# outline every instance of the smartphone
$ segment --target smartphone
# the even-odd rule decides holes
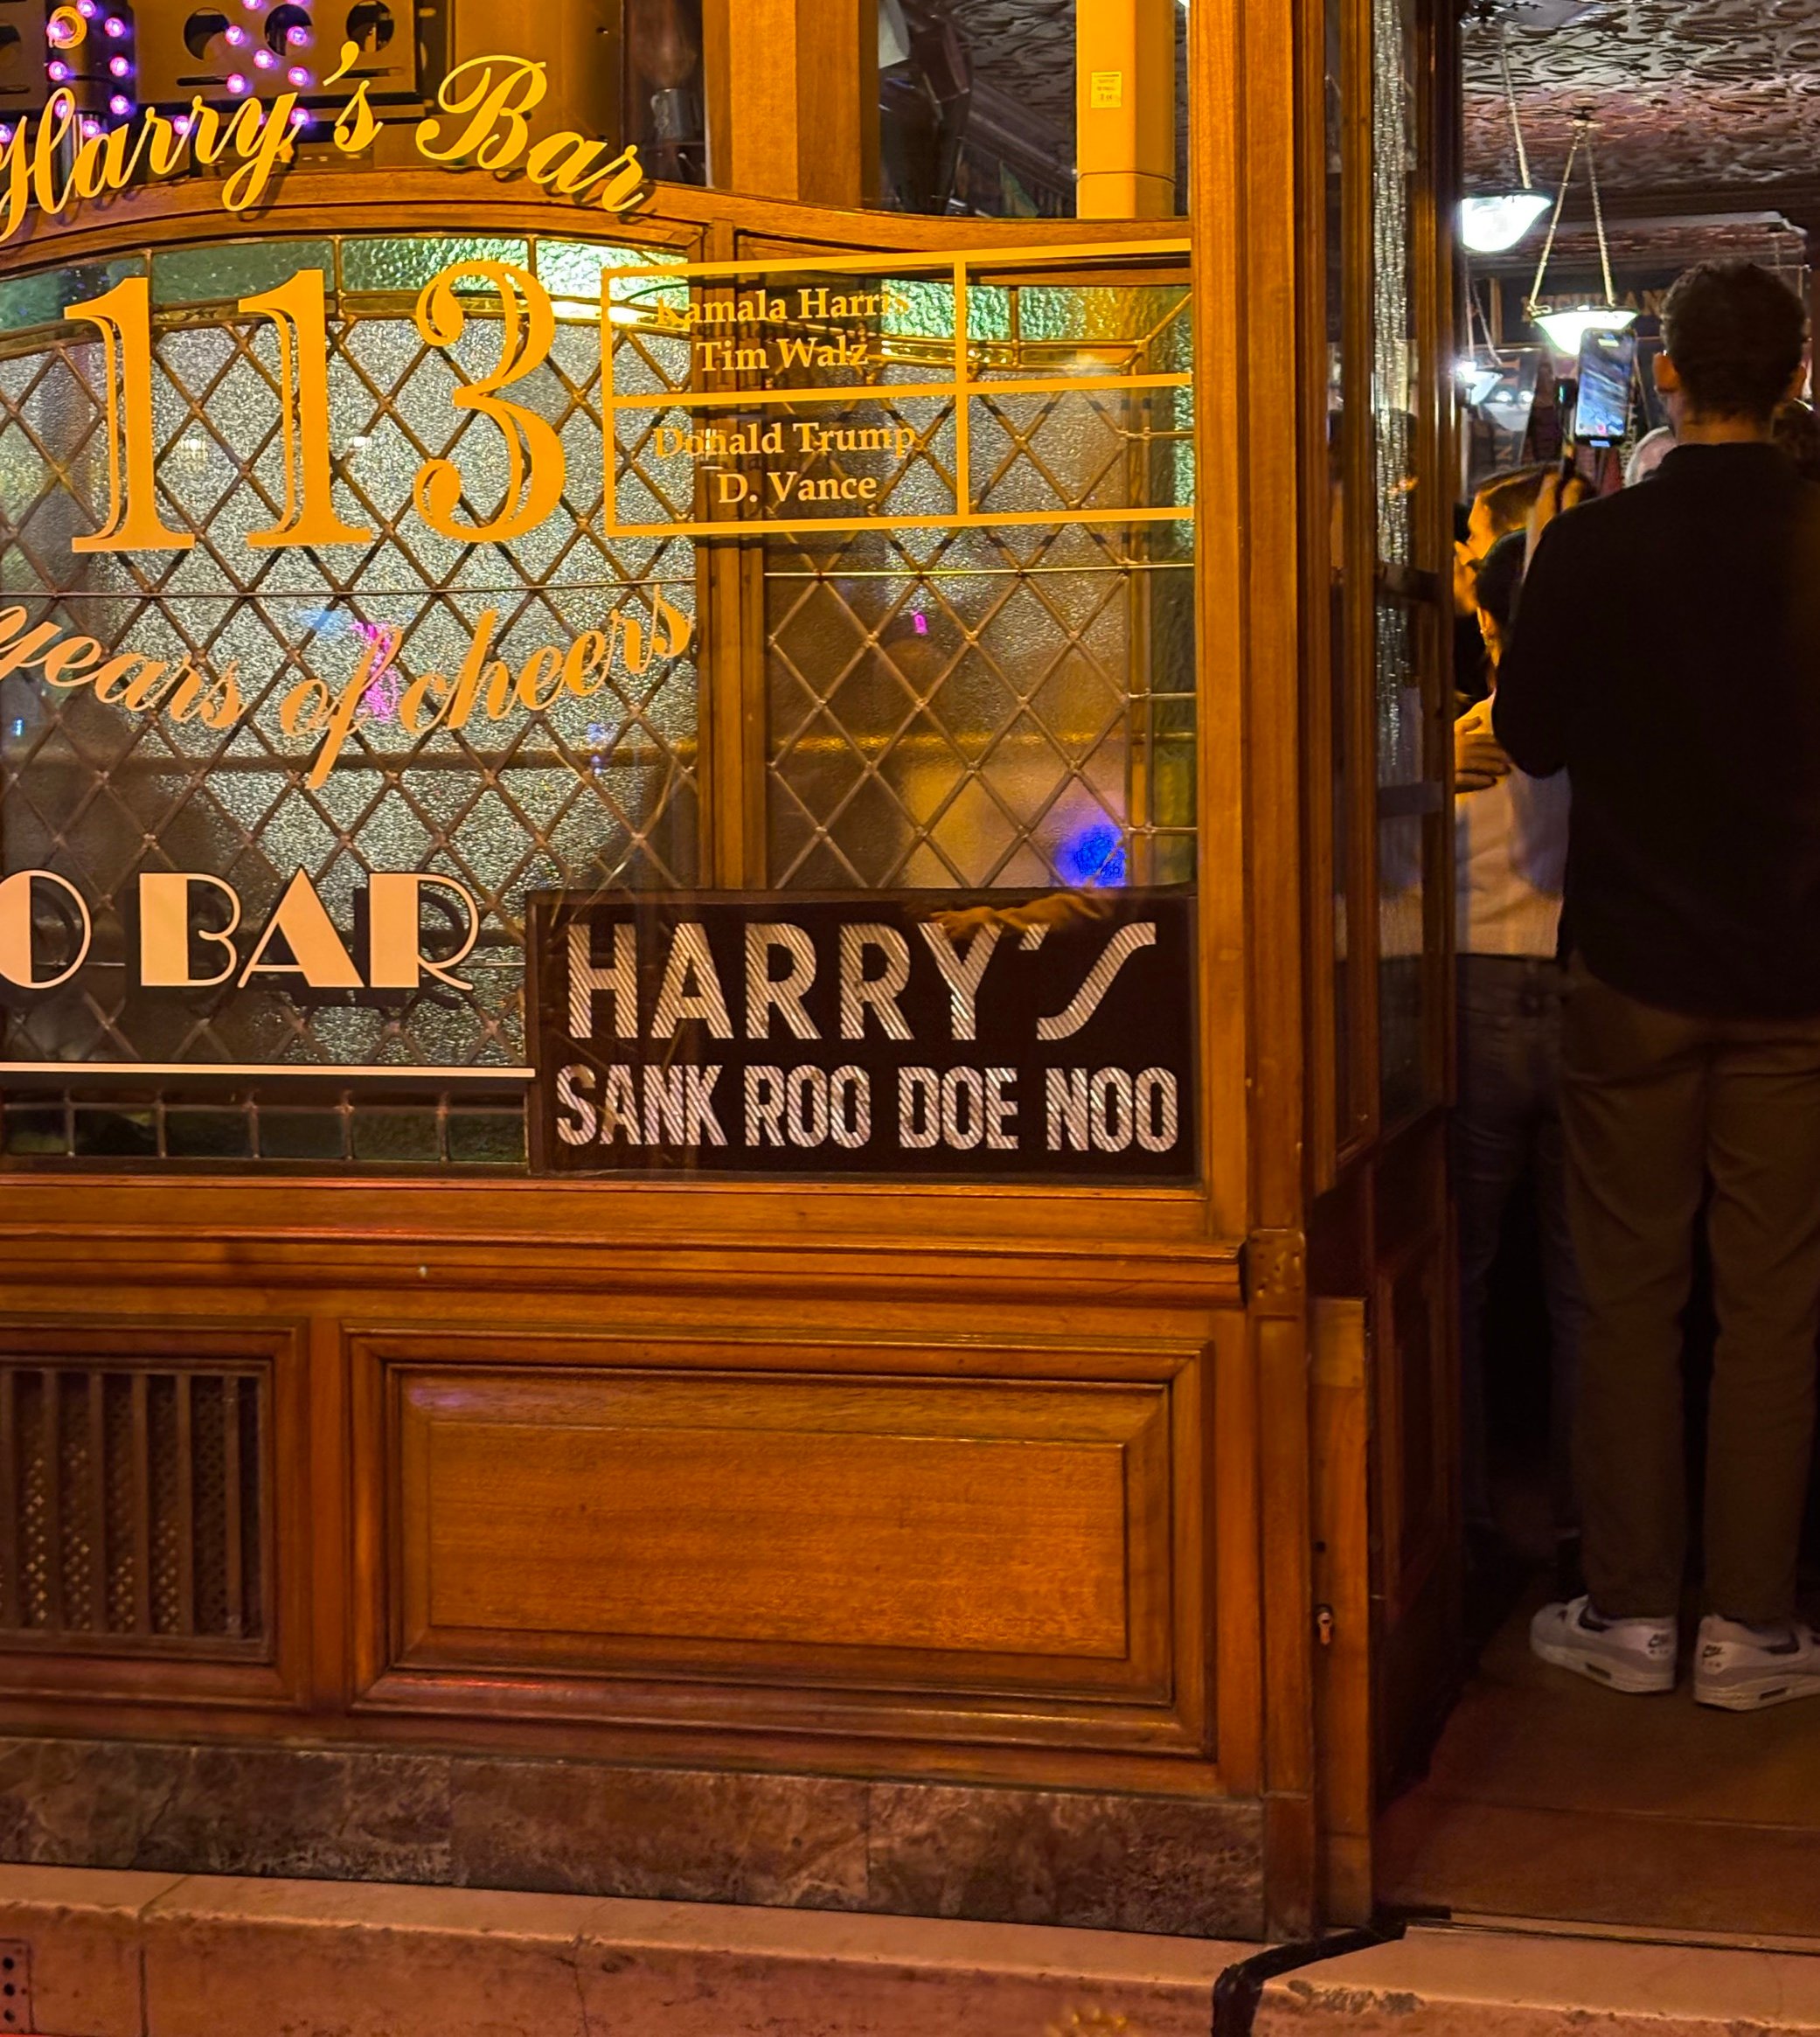
[[[1629,436],[1631,414],[1632,388],[1637,352],[1637,336],[1630,330],[1587,332],[1580,349],[1573,437],[1577,444],[1602,449],[1621,442]]]

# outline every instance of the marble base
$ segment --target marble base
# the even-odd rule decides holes
[[[589,1762],[517,1760],[379,1751],[40,1739],[0,1740],[0,1862],[143,1872],[389,1882],[1011,1922],[1188,1936],[1256,1939],[1263,1934],[1262,1809],[1256,1802],[850,1780],[829,1776],[641,1769]]]

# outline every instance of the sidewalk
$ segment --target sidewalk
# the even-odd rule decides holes
[[[19,2021],[0,1942],[0,2028],[55,2037],[1208,2037],[1214,1981],[1254,1946],[1020,1926],[390,1885],[265,1881],[0,1866],[0,1939],[29,1948],[29,2013]]]
[[[1797,1950],[1790,1940],[1767,1948],[1666,1940],[1645,1942],[1546,1925],[1413,1928],[1401,1941],[1302,1969],[1270,1985],[1257,2014],[1254,2037],[1761,2037],[1820,2034],[1820,1938]]]
[[[1006,1925],[386,1885],[245,1880],[0,1866],[0,2030],[49,2037],[1210,2037],[1218,1978],[1259,1948],[1227,1943]],[[1269,1984],[1253,2037],[1820,2037],[1820,1940],[1753,1946],[1615,1939],[1572,1927],[1414,1927],[1402,1941],[1303,1967]]]

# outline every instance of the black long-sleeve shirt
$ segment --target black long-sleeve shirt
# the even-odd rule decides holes
[[[1710,1016],[1763,1018],[1820,1013],[1820,495],[1774,447],[1754,444],[1681,446],[1649,483],[1566,512],[1545,532],[1531,567],[1494,699],[1493,729],[1517,765],[1535,776],[1570,772],[1572,808],[1561,941],[1600,981],[1658,1008]]]

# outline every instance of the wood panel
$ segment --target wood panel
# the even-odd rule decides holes
[[[1371,1846],[1372,1795],[1368,1461],[1370,1418],[1365,1304],[1355,1299],[1320,1298],[1311,1304],[1313,1341],[1312,1448],[1315,1500],[1314,1581],[1317,1620],[1315,1671],[1320,1912],[1328,1923],[1364,1924],[1373,1908]]]
[[[810,1381],[652,1374],[411,1371],[393,1373],[401,1660],[480,1669],[552,1663],[601,1671],[662,1662],[851,1676],[862,1661],[920,1683],[965,1681],[973,1672],[1164,1694],[1169,1596],[1167,1388],[1115,1390],[976,1382],[913,1387],[877,1380]]]
[[[1373,1505],[1379,1644],[1375,1657],[1373,1699],[1378,1723],[1377,1790],[1381,1804],[1398,1783],[1418,1772],[1456,1693],[1462,1672],[1457,1484],[1457,1349],[1453,1332],[1453,1261],[1447,1226],[1442,1220],[1380,1265],[1373,1324]]]
[[[1101,1718],[1115,1740],[1204,1738],[1209,1680],[1198,1661],[1207,1609],[1203,1565],[1181,1560],[1177,1497],[1205,1479],[1200,1355],[927,1345],[829,1348],[785,1341],[472,1336],[434,1343],[394,1335],[356,1336],[357,1419],[384,1436],[360,1454],[358,1504],[373,1590],[360,1616],[367,1698],[563,1713],[650,1704],[664,1679],[805,1686],[851,1693],[854,1719],[934,1705],[982,1728],[1011,1693],[1075,1721]]]
[[[760,1294],[703,1293],[622,1267],[615,1291],[557,1283],[535,1304],[425,1257],[364,1288],[318,1278],[294,1330],[271,1329],[292,1282],[249,1246],[213,1281],[91,1281],[84,1320],[11,1331],[13,1347],[85,1356],[281,1353],[269,1449],[278,1493],[276,1662],[259,1665],[0,1655],[0,1731],[163,1739],[297,1738],[601,1758],[1194,1794],[1247,1793],[1257,1772],[1257,1558],[1242,1314],[1157,1306],[1117,1273],[1066,1310],[989,1297],[955,1280],[884,1296],[867,1276],[788,1310]],[[392,1386],[441,1378],[449,1389],[700,1388],[735,1422],[763,1393],[810,1399],[759,1437],[847,1438],[967,1454],[976,1443],[1034,1457],[1066,1453],[1075,1488],[1083,1456],[1118,1452],[1122,1502],[1090,1479],[1074,1505],[1127,1553],[1079,1582],[1078,1543],[1059,1533],[1040,1590],[1039,1539],[1014,1520],[1030,1554],[1011,1592],[977,1552],[957,1591],[986,1576],[1001,1603],[946,1609],[927,1590],[921,1630],[850,1631],[877,1591],[865,1568],[844,1603],[830,1590],[813,1637],[746,1639],[733,1665],[725,1639],[556,1634],[550,1654],[500,1669],[399,1660],[401,1543],[393,1536],[404,1401]],[[67,1309],[57,1266],[11,1259],[0,1280],[0,1309]],[[997,1460],[961,1497],[998,1518],[1011,1512]],[[830,1562],[863,1554],[864,1520],[847,1549],[830,1538]],[[263,1323],[235,1330],[230,1310],[263,1307]],[[846,1430],[828,1417],[844,1401],[857,1417]],[[1054,1480],[1025,1483],[1056,1508]],[[1113,1591],[1126,1638],[1113,1647]],[[603,1644],[624,1658],[601,1674]]]
[[[1438,1228],[1419,1235],[1379,1269],[1375,1317],[1375,1407],[1379,1471],[1377,1519],[1381,1589],[1392,1622],[1400,1621],[1421,1592],[1441,1554],[1448,1526],[1455,1453],[1451,1446],[1457,1396],[1454,1387],[1443,1233]]]
[[[754,195],[857,208],[877,191],[878,14],[859,0],[706,0],[703,25],[725,98],[714,126],[720,149],[714,168],[715,182]]]

